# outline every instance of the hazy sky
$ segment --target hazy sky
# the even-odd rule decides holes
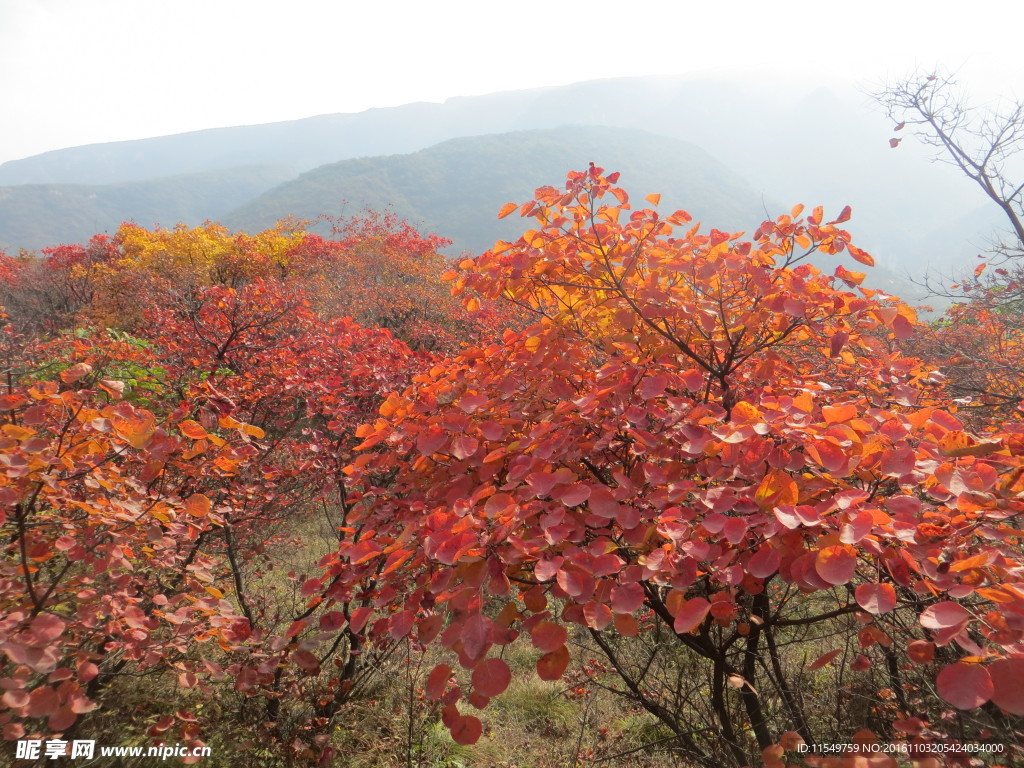
[[[0,162],[73,145],[160,135],[210,127],[266,122],[482,93],[625,75],[680,74],[721,67],[757,70],[780,67],[816,81],[830,73],[874,83],[941,62],[990,93],[1024,93],[1024,59],[1019,52],[1024,4],[998,0],[963,2],[812,2],[712,0],[663,2],[431,0],[290,0],[286,3],[243,0],[0,0]]]

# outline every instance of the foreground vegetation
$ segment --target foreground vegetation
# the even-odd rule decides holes
[[[251,237],[211,226],[152,231],[126,225],[112,238],[52,250],[45,259],[5,257],[0,509],[5,556],[0,575],[3,736],[212,745],[216,765],[865,765],[999,764],[1020,760],[1024,631],[1021,531],[1024,447],[1014,376],[991,371],[969,403],[940,370],[951,339],[998,340],[1000,359],[1013,357],[1016,315],[993,311],[968,332],[966,311],[926,330],[900,300],[860,286],[871,260],[842,228],[851,213],[795,210],[760,226],[752,238],[691,227],[685,210],[659,215],[657,194],[633,206],[613,175],[595,166],[502,211],[533,220],[522,238],[451,266],[436,254],[442,242],[387,218],[358,219],[325,240],[290,222]],[[812,265],[816,253],[853,258],[827,275]],[[884,757],[870,751],[876,740],[917,751]],[[857,744],[862,756],[828,754],[826,744]]]

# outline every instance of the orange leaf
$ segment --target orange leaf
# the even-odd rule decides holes
[[[661,196],[660,194],[653,193],[645,196],[645,200],[649,202],[654,206],[658,206],[660,202]]]
[[[120,399],[123,395],[125,387],[125,382],[107,379],[101,379],[98,383],[99,388],[106,392],[112,399]]]
[[[242,430],[245,434],[261,439],[265,436],[265,431],[259,427],[249,424],[242,424]]]
[[[811,671],[816,670],[828,664],[842,653],[842,649],[835,649],[824,654],[817,658],[808,668]]]
[[[1000,450],[1003,446],[1001,441],[979,441],[962,431],[952,431],[947,433],[939,440],[938,447],[941,454],[948,457],[954,457],[973,456],[977,457],[987,455]]]
[[[185,512],[193,517],[200,518],[206,517],[212,509],[212,502],[208,497],[201,493],[197,493],[190,496],[185,502]]]
[[[875,262],[871,255],[864,251],[851,245],[847,245],[847,249],[852,257],[857,261],[868,266],[874,266]]]
[[[61,372],[60,377],[63,382],[69,384],[78,380],[89,373],[93,370],[92,366],[83,362],[76,364]]]
[[[207,431],[197,422],[193,420],[184,420],[178,425],[183,435],[192,439],[202,439],[207,437]]]
[[[838,406],[823,406],[822,413],[827,424],[834,424],[848,421],[854,418],[858,415],[858,410],[855,405],[850,404]]]
[[[498,217],[499,219],[503,219],[509,215],[519,207],[516,203],[509,202],[502,206],[499,212]]]
[[[842,265],[838,265],[834,274],[836,277],[842,280],[851,287],[854,287],[860,285],[866,277],[865,273],[858,272],[847,270]]]
[[[934,659],[935,647],[932,642],[925,640],[915,640],[908,643],[907,650],[908,658],[914,663],[920,665],[930,664]]]
[[[795,481],[785,472],[778,470],[771,470],[763,479],[755,493],[755,499],[759,504],[775,506],[794,505],[799,501],[799,489]]]

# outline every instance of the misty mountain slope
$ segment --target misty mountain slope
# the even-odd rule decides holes
[[[608,170],[622,172],[620,182],[638,201],[650,192],[662,192],[662,209],[684,208],[708,225],[726,229],[750,229],[765,217],[761,196],[714,158],[693,145],[635,130],[582,126],[454,139],[411,154],[348,160],[318,168],[270,190],[225,217],[227,226],[250,230],[265,228],[287,214],[312,219],[320,215],[354,215],[366,208],[387,208],[428,230],[453,239],[452,250],[478,252],[490,248],[497,238],[517,237],[528,224],[515,215],[498,222],[497,211],[507,201],[525,202],[539,185],[563,186],[567,170],[584,170],[592,161]]]
[[[505,202],[526,202],[540,185],[563,186],[567,170],[584,170],[591,160],[609,171],[621,171],[620,185],[627,190],[636,206],[647,206],[642,197],[653,192],[662,193],[660,210],[668,212],[681,207],[702,223],[704,231],[714,228],[751,233],[766,215],[775,216],[790,209],[762,198],[746,181],[698,147],[638,130],[569,125],[561,128],[454,139],[415,153],[343,161],[310,171],[271,190],[226,216],[222,222],[232,228],[254,231],[272,226],[281,217],[293,215],[312,220],[324,213],[330,216],[356,216],[365,209],[391,210],[425,230],[451,238],[450,253],[478,253],[491,247],[497,239],[514,240],[534,223],[515,214],[498,221],[497,212]],[[868,285],[914,300],[920,290],[881,265],[868,271]],[[847,258],[834,259],[822,255],[814,261],[823,269],[832,269],[841,261],[854,270],[864,269]]]
[[[169,177],[147,181],[95,186],[63,184],[22,185],[0,188],[0,248],[15,250],[19,248],[37,249],[56,244],[85,242],[94,234],[114,231],[124,221],[132,220],[147,227],[157,224],[169,227],[178,223],[199,224],[208,219],[217,219],[229,210],[292,176],[288,170],[266,166],[255,166],[217,172]]]

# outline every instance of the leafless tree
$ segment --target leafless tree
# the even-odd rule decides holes
[[[1024,102],[1016,101],[980,108],[970,104],[952,76],[939,73],[909,76],[872,95],[887,111],[899,131],[908,126],[915,126],[914,134],[923,142],[936,148],[936,159],[954,165],[976,184],[1002,211],[1012,231],[1012,239],[999,245],[996,250],[1007,257],[1018,258],[1024,256],[1024,185],[1012,177],[1016,167],[1024,158]],[[894,147],[900,143],[900,137],[889,140]]]
[[[962,399],[961,413],[969,416],[975,426],[983,426],[989,421],[1014,415],[1024,399],[1024,244],[1024,163],[1024,102],[1006,100],[981,107],[971,103],[951,75],[939,72],[909,76],[872,95],[894,122],[897,133],[909,127],[916,138],[935,149],[935,159],[954,166],[979,187],[1000,210],[1009,228],[990,247],[987,260],[966,275],[926,276],[922,284],[931,294],[954,299],[955,303],[940,320],[921,330],[912,343],[912,351],[920,356],[942,362],[950,393]],[[889,140],[894,149],[903,140],[895,136]]]

